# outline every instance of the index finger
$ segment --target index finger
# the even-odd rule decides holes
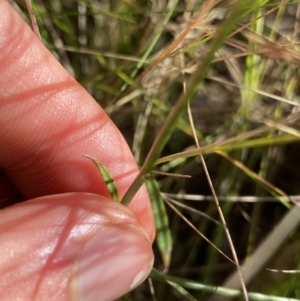
[[[138,168],[126,143],[121,134],[107,115],[84,89],[69,75],[35,36],[31,30],[5,0],[0,0],[0,11],[2,12],[0,20],[0,135],[1,146],[0,151],[0,166],[6,173],[24,197],[27,199],[45,195],[68,192],[89,192],[108,195],[103,181],[94,165],[81,155],[87,154],[100,160],[107,168],[115,179],[121,196],[124,194],[138,173]],[[137,194],[129,207],[133,211],[151,239],[154,237],[153,222],[149,199],[144,186]]]

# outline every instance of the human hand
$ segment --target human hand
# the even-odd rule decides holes
[[[87,154],[99,159],[108,169],[117,183],[120,196],[124,194],[137,174],[138,169],[130,152],[123,138],[110,119],[88,94],[62,67],[44,47],[21,18],[11,7],[6,0],[0,0],[0,144],[0,164],[2,171],[0,178],[0,200],[15,198],[18,204],[0,210],[0,301],[28,300],[85,301],[113,300],[136,286],[147,276],[151,269],[153,258],[151,246],[154,236],[153,219],[148,196],[144,187],[138,192],[128,209],[109,198],[105,185],[93,163],[81,155]]]

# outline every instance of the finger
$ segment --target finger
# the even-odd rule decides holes
[[[144,231],[132,213],[123,206],[98,195],[82,193],[72,193],[39,198],[9,207],[0,212],[0,273],[1,277],[0,286],[0,300],[6,301],[21,300],[50,300],[63,301],[75,300],[79,301],[112,300],[124,294],[138,285],[150,272],[153,261],[151,245]],[[102,202],[101,208],[98,202]]]
[[[76,191],[97,193],[103,195],[108,195],[105,185],[96,169],[90,161],[81,155],[88,154],[100,160],[107,168],[115,179],[121,196],[124,194],[138,173],[138,169],[130,151],[122,136],[107,115],[79,84],[70,76],[43,46],[30,29],[5,0],[0,0],[0,11],[2,12],[0,20],[0,134],[1,147],[0,152],[0,165],[22,194],[27,199],[50,194]],[[152,239],[154,238],[153,222],[148,195],[143,187],[135,197],[129,208],[133,211]]]

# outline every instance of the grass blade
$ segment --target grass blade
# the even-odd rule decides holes
[[[169,221],[164,201],[160,193],[159,185],[156,181],[153,176],[149,176],[146,180],[146,185],[151,201],[154,216],[155,220],[156,230],[156,240],[157,246],[161,255],[162,260],[165,270],[168,270],[170,264],[171,258],[172,246],[173,248],[172,236],[169,227]]]
[[[116,183],[113,179],[113,178],[109,172],[106,168],[101,162],[94,158],[88,155],[85,155],[83,156],[91,160],[95,164],[104,180],[105,183],[108,191],[113,200],[120,202],[120,199]]]

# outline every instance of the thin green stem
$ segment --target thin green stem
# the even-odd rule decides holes
[[[186,92],[181,94],[163,126],[155,140],[141,169],[139,174],[130,187],[124,196],[121,202],[123,205],[127,206],[140,187],[142,186],[146,174],[150,172],[156,161],[159,157],[162,150],[168,141],[173,129],[175,128],[177,121],[183,111],[186,107],[188,102],[194,98],[199,89],[199,87],[215,55],[215,53],[222,45],[235,26],[242,15],[247,4],[251,4],[249,0],[245,0],[242,5],[240,0],[232,9],[227,18],[220,27],[216,36],[212,41],[211,47],[202,63],[199,64],[199,71],[192,77],[191,82]]]

